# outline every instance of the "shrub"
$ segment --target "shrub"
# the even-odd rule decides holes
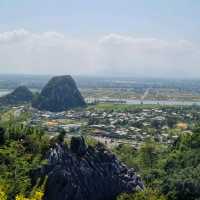
[[[143,191],[137,192],[133,194],[123,194],[119,196],[117,200],[166,200],[166,198],[161,194],[157,191],[149,188],[147,189],[146,189]]]

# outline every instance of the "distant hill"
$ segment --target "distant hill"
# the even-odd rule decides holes
[[[33,95],[31,91],[25,86],[19,86],[19,87],[15,89],[12,93],[6,95],[0,98],[0,105],[4,105],[2,106],[9,105],[17,105],[19,104],[31,102],[33,99]]]
[[[33,101],[33,107],[37,108],[41,110],[45,110],[53,112],[59,112],[72,108],[85,106],[85,102],[82,96],[77,87],[75,82],[71,76],[67,75],[65,76],[61,76],[53,77],[47,84],[39,95],[37,99]]]

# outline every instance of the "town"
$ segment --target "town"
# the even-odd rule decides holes
[[[54,113],[55,112],[44,111],[40,111],[29,106],[12,107],[9,112],[12,110],[13,117],[19,119],[26,112],[26,117],[20,119],[28,126],[33,126],[42,128],[44,130],[52,137],[58,134],[63,129],[66,133],[66,137],[77,136],[79,135],[90,136],[110,147],[112,147],[121,144],[130,144],[135,148],[139,148],[141,144],[148,140],[152,139],[160,143],[171,145],[178,137],[180,133],[191,134],[191,131],[200,118],[200,110],[199,106],[180,106],[138,105],[110,104],[98,104],[96,105],[90,106],[83,108]]]

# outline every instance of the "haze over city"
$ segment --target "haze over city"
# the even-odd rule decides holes
[[[56,1],[50,0],[42,1],[36,0],[24,1],[9,1],[1,0],[0,5],[0,73],[7,74],[62,74],[85,75],[151,77],[172,77],[185,78],[200,77],[200,43],[198,34],[199,30],[200,6],[200,2],[196,1],[177,0],[175,1],[150,1],[146,0],[138,1],[129,0],[119,1],[110,0],[92,1],[87,0],[67,1],[62,0]]]

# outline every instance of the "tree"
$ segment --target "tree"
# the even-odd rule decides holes
[[[0,187],[0,200],[7,200],[6,189],[4,186],[4,185],[1,184]]]
[[[157,148],[155,142],[150,141],[148,142],[147,142],[141,147],[140,152],[141,159],[142,163],[144,166],[145,167],[152,169],[154,166],[157,160]]]

